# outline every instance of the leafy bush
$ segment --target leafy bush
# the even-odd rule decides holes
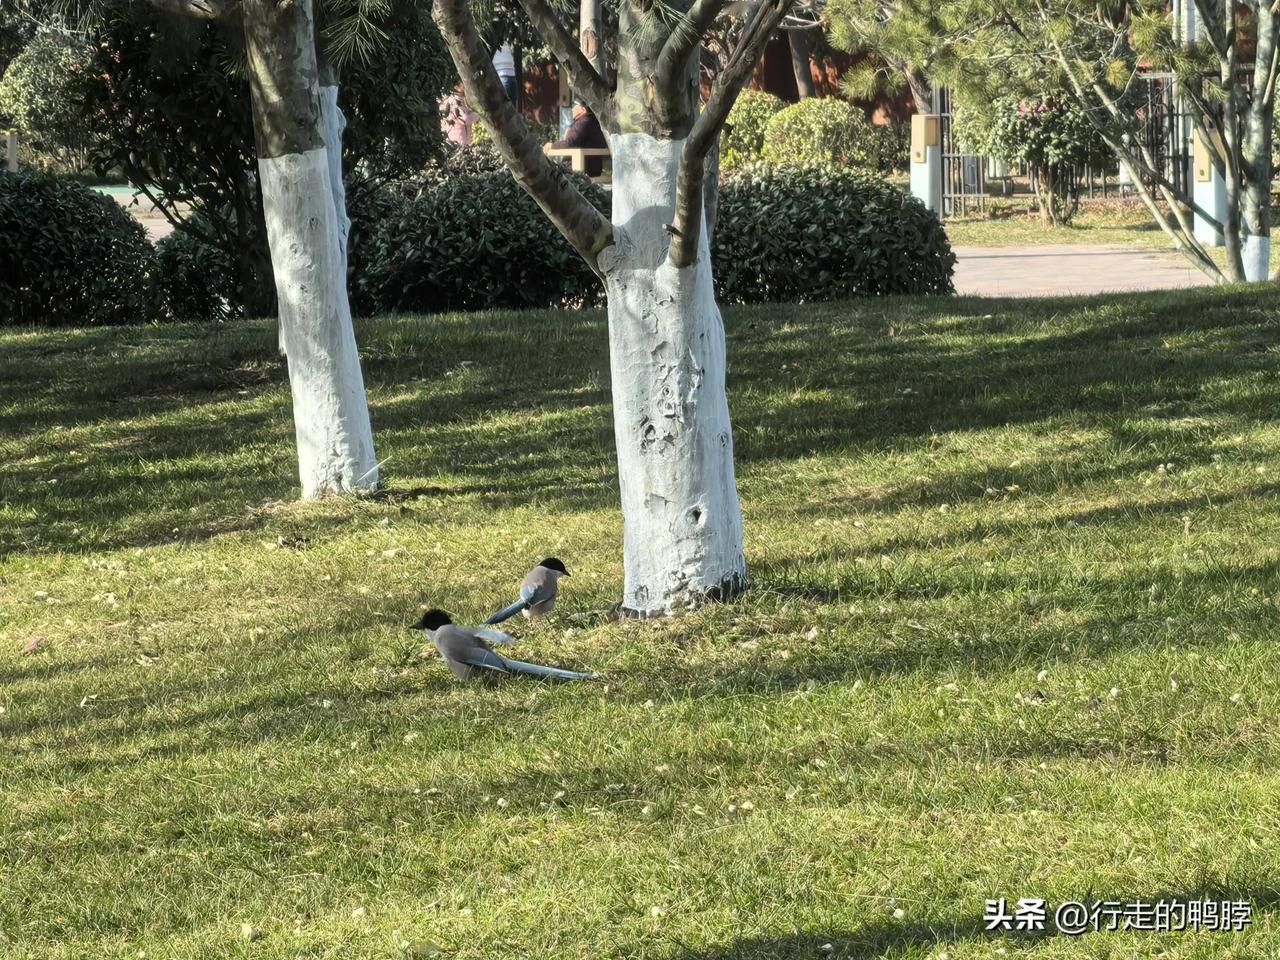
[[[781,110],[768,121],[764,135],[763,158],[772,164],[827,164],[873,170],[878,168],[879,153],[876,132],[861,110],[838,98],[808,98]]]
[[[783,100],[767,92],[747,89],[742,91],[730,112],[720,140],[720,164],[722,172],[730,172],[752,162],[759,160],[764,146],[765,130],[772,117],[787,106]]]
[[[42,30],[34,36],[9,64],[0,81],[0,113],[9,117],[20,132],[24,149],[24,161],[46,172],[79,173],[87,168],[90,147],[94,145],[93,126],[84,123],[79,107],[82,98],[79,89],[92,52],[85,45],[56,30]]]
[[[157,284],[162,295],[167,315],[172,319],[185,322],[229,320],[239,315],[236,265],[222,248],[186,231],[179,230],[161,239],[156,245]]]
[[[874,126],[876,138],[877,156],[876,167],[883,174],[890,174],[909,170],[910,158],[910,125],[902,123],[893,123]]]
[[[861,295],[951,293],[955,257],[939,221],[922,203],[879,179],[833,166],[754,167],[730,178],[721,186],[719,215],[713,236],[713,255],[717,293],[722,302],[767,302],[829,300]]]
[[[117,202],[73,181],[40,175],[0,172],[0,287],[0,324],[29,324],[45,326],[141,323],[159,319],[159,299],[154,290],[155,253],[143,229]]]
[[[364,269],[354,275],[355,299],[363,311],[432,311],[572,305],[597,302],[601,292],[596,276],[509,173],[502,171],[452,176],[426,186],[419,196],[407,199],[377,226],[363,255]],[[608,197],[598,185],[578,176],[577,186],[600,210],[608,211]]]

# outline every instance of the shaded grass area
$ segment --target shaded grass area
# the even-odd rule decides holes
[[[806,958],[811,957],[1261,957],[1280,951],[1278,563],[1275,289],[1050,300],[901,300],[729,310],[730,389],[754,591],[675,622],[602,624],[576,618],[621,594],[620,545],[603,320],[596,312],[381,318],[360,324],[375,430],[389,490],[376,500],[296,504],[287,387],[270,325],[0,334],[0,957],[33,957],[462,957]],[[404,627],[427,600],[474,621],[507,600],[524,568],[553,552],[575,572],[556,617],[522,629],[522,656],[605,672],[600,684],[457,686]],[[1142,898],[1244,896],[1258,908],[1245,932],[1017,937],[983,930],[985,897]]]

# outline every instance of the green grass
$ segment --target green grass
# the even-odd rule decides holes
[[[753,590],[736,602],[666,622],[589,623],[575,618],[620,596],[620,549],[603,320],[596,312],[385,318],[360,324],[377,441],[390,489],[379,499],[296,504],[287,385],[269,324],[0,334],[0,956],[8,958],[393,958],[431,954],[462,958],[1132,958],[1260,958],[1280,955],[1280,617],[1276,290],[1269,287],[1071,300],[900,300],[728,310],[731,394]],[[602,683],[458,686],[405,627],[428,600],[473,621],[507,600],[525,567],[552,552],[575,573],[555,617],[522,631],[526,657],[604,672]],[[1224,893],[1256,901],[1256,921],[1246,932],[1021,937],[983,932],[985,897],[1140,898]]]
[[[1055,227],[1044,226],[1034,208],[1034,203],[1027,195],[1010,199],[990,198],[987,214],[971,213],[968,217],[947,219],[946,233],[953,244],[975,246],[1014,246],[1056,244],[1091,244],[1124,245],[1139,243],[1170,250],[1172,244],[1138,200],[1101,200],[1084,202],[1081,209],[1068,224]]]

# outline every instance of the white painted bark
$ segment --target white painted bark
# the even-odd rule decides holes
[[[322,147],[305,152],[259,159],[265,217],[278,295],[281,339],[287,359],[292,395],[300,478],[304,497],[371,491],[377,488],[378,475],[365,392],[346,289],[345,250],[331,182],[329,151]]]
[[[642,615],[660,615],[695,606],[710,596],[732,593],[745,585],[742,522],[734,472],[733,445],[725,385],[726,361],[724,330],[714,294],[706,229],[702,231],[697,262],[679,270],[666,260],[670,237],[664,228],[674,217],[677,175],[683,141],[660,140],[638,132],[611,136],[613,172],[612,207],[615,243],[599,255],[607,290],[614,418],[624,525],[624,608]]]
[[[322,131],[327,154],[331,190],[337,219],[338,235],[341,258],[342,276],[346,278],[348,241],[351,222],[347,212],[342,163],[342,137],[347,124],[346,119],[338,104],[339,87],[335,85],[321,85],[320,95]]]
[[[1270,237],[1247,234],[1242,238],[1241,253],[1245,282],[1266,282],[1269,277],[1270,247]]]

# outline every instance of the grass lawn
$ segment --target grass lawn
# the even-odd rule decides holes
[[[1064,226],[1046,227],[1034,211],[1034,203],[1030,196],[1022,195],[1010,199],[1000,198],[989,199],[989,214],[972,213],[966,216],[946,220],[946,232],[952,244],[974,246],[1014,246],[1056,244],[1088,244],[1127,245],[1138,243],[1171,250],[1171,243],[1139,201],[1098,200],[1084,201],[1079,212]]]
[[[668,622],[593,623],[579,616],[620,596],[620,546],[603,321],[598,312],[385,318],[360,324],[375,430],[390,489],[380,499],[297,504],[287,388],[270,324],[0,334],[0,957],[13,958],[629,958],[1258,958],[1280,956],[1280,545],[1277,293],[1267,287],[1073,300],[900,300],[727,310],[731,394],[753,590],[739,601]],[[525,657],[604,672],[601,683],[458,685],[405,627],[429,600],[472,622],[508,600],[525,567],[553,552],[574,572],[552,620],[521,630]],[[983,931],[985,898],[1138,899],[1203,895],[1254,900],[1254,924],[1242,933],[1097,933],[1027,937]]]

